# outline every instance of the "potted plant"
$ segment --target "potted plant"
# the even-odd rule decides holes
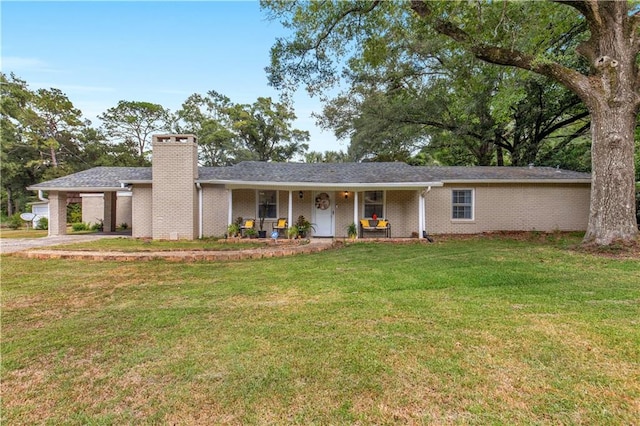
[[[288,239],[296,239],[299,235],[299,231],[297,226],[295,224],[287,229],[287,235]]]
[[[297,220],[295,225],[298,230],[298,235],[303,238],[307,237],[310,230],[313,229],[315,230],[315,225],[310,222],[302,215],[300,215]]]
[[[251,228],[247,229],[246,229],[244,234],[249,238],[257,238],[255,237],[259,234],[258,233],[255,229]]]
[[[350,239],[354,239],[357,237],[358,231],[356,224],[353,221],[347,228],[347,234]]]
[[[235,237],[239,235],[240,231],[240,225],[239,225],[236,223],[231,223],[233,224],[229,224],[227,230],[227,235],[230,237]]]

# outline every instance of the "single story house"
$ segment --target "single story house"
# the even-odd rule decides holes
[[[133,236],[157,239],[188,239],[225,235],[228,225],[238,217],[258,219],[261,208],[265,211],[264,229],[270,231],[278,218],[285,218],[292,225],[301,214],[314,224],[313,237],[345,237],[350,224],[375,215],[391,224],[389,236],[396,238],[422,237],[427,234],[465,234],[495,231],[562,231],[585,230],[588,218],[591,178],[589,174],[544,167],[434,167],[411,166],[404,163],[281,163],[249,161],[226,167],[198,167],[197,142],[194,135],[156,135],[153,139],[153,167],[99,167],[31,186],[27,188],[48,195],[50,205],[49,236],[66,233],[65,209],[67,192],[81,192],[87,200],[90,194],[100,194],[105,232],[114,231],[117,225],[117,205],[123,197],[116,194],[129,191],[130,224]]]

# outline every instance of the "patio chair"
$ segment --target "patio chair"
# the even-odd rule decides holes
[[[279,218],[278,221],[273,224],[273,228],[272,228],[274,231],[278,230],[278,236],[282,232],[287,230],[288,228],[287,219],[285,218]]]
[[[376,230],[385,232],[385,235],[388,239],[390,236],[390,224],[388,220],[383,219],[379,219],[375,227]]]
[[[245,236],[245,231],[249,229],[254,229],[255,225],[255,220],[253,219],[245,219],[243,223],[240,227],[240,230],[241,236]]]

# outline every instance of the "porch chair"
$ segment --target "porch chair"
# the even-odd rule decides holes
[[[245,219],[243,223],[240,227],[240,230],[241,236],[245,236],[245,231],[249,229],[254,229],[255,225],[255,220],[253,219]]]
[[[383,219],[379,219],[376,224],[375,229],[379,231],[384,231],[387,238],[390,238],[390,224],[388,220]]]
[[[287,219],[285,218],[279,218],[277,222],[273,223],[273,227],[272,228],[274,231],[277,230],[279,236],[282,231],[286,231],[288,228]]]
[[[364,237],[364,232],[371,232],[382,231],[385,233],[385,237],[390,238],[390,224],[388,220],[382,219],[360,219],[360,238]]]

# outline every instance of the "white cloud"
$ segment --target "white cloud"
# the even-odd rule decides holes
[[[4,72],[16,72],[29,71],[52,72],[60,72],[44,61],[37,58],[33,58],[9,56],[5,56],[0,60],[2,61],[1,65]]]

